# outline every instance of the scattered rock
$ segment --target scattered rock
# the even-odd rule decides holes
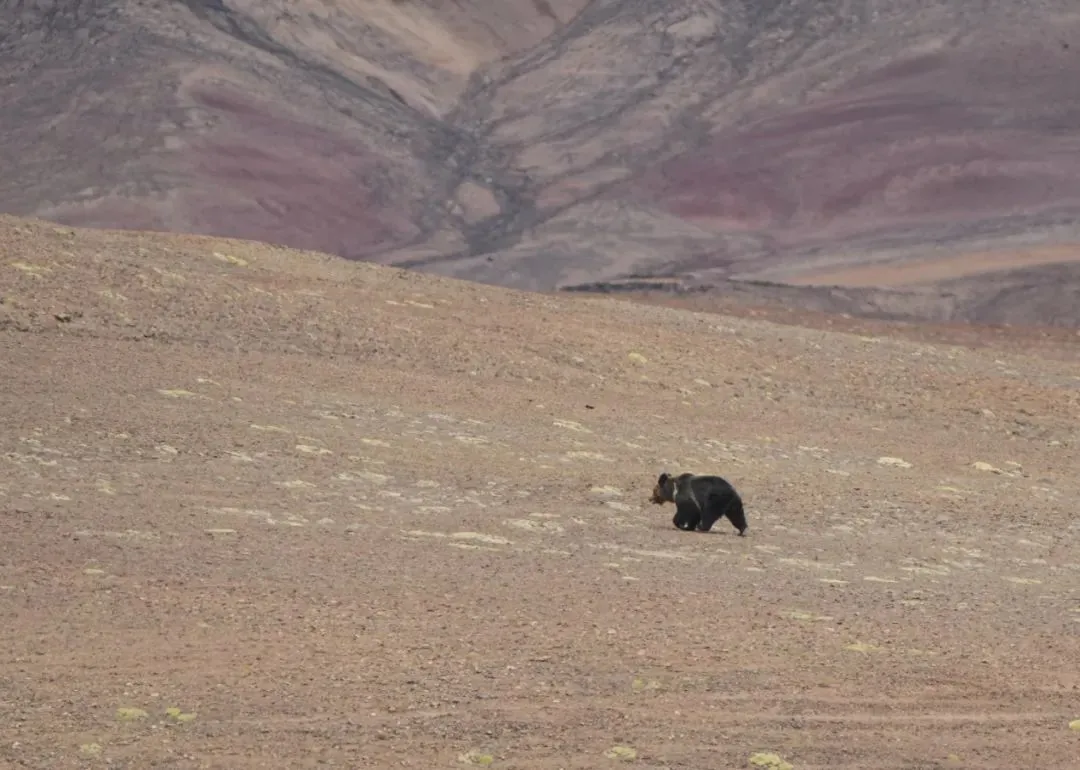
[[[990,464],[982,461],[975,461],[972,465],[976,470],[998,474],[1004,473],[1001,469],[997,468]]]
[[[881,648],[875,645],[859,642],[845,645],[844,649],[857,652],[866,653],[879,651]]]

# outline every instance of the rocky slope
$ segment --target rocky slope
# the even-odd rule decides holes
[[[550,289],[660,273],[723,288],[730,279],[897,289],[905,300],[864,291],[866,312],[924,317],[1075,324],[1080,96],[1080,17],[1069,2],[854,0],[508,0],[259,1],[13,0],[0,7],[0,158],[0,210],[86,225],[145,228],[247,237],[520,288]],[[811,292],[810,305],[851,309],[827,292]]]
[[[771,767],[858,769],[1070,767],[1077,752],[1080,554],[1076,545],[1078,371],[1074,346],[1049,341],[1018,351],[995,334],[971,348],[900,337],[883,327],[870,335],[592,298],[525,293],[251,243],[196,237],[86,231],[0,216],[0,766],[28,768],[487,767],[585,770],[629,761],[638,768]],[[646,496],[664,469],[722,473],[744,495],[751,528],[742,539],[723,521],[709,535],[680,532]]]

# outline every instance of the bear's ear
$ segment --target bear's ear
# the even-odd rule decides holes
[[[658,480],[657,485],[663,486],[668,481],[669,477],[668,473],[665,472],[660,474]]]

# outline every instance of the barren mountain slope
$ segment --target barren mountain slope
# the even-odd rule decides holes
[[[77,230],[0,216],[0,650],[0,765],[33,768],[455,767],[598,768],[630,758],[642,768],[775,767],[854,769],[1069,767],[1077,755],[1080,554],[1076,546],[1078,376],[1074,348],[1043,357],[992,345],[976,350],[597,299],[522,293],[240,241]],[[710,535],[680,532],[645,497],[660,469],[722,473],[740,488],[751,520],[745,539],[721,521]]]
[[[15,0],[0,8],[1,210],[79,224],[150,228],[252,237],[521,288],[544,289],[660,272],[715,282],[732,277],[796,283],[922,287],[933,303],[906,301],[906,314],[994,320],[1000,317],[1069,324],[1070,294],[1043,277],[1043,266],[1076,260],[1080,99],[1080,15],[1067,0],[923,0],[679,0],[470,0],[449,4],[422,0],[276,1],[192,0],[177,2]],[[1001,292],[997,272],[1023,266],[1032,292]],[[939,289],[943,271],[960,284]],[[871,299],[867,312],[891,305]],[[955,304],[953,294],[980,298]]]

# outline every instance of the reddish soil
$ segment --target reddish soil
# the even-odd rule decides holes
[[[1074,0],[950,2],[781,0],[715,3],[632,0],[339,0],[190,0],[168,3],[36,0],[0,7],[0,148],[0,212],[41,217],[58,223],[248,238],[508,287],[544,291],[646,275],[863,287],[856,301],[828,292],[788,292],[792,307],[895,318],[1080,326],[1080,160],[1080,21]]]
[[[462,767],[523,768],[719,768],[876,769],[1077,767],[1080,712],[1080,551],[1077,546],[1079,380],[1075,344],[1063,339],[1020,351],[991,336],[981,348],[906,338],[882,326],[869,335],[606,299],[526,294],[268,246],[207,238],[72,230],[37,221],[0,219],[0,728],[0,766],[34,768]],[[681,533],[647,496],[660,470],[721,473],[741,490],[751,525],[744,539],[722,521],[711,534]]]

